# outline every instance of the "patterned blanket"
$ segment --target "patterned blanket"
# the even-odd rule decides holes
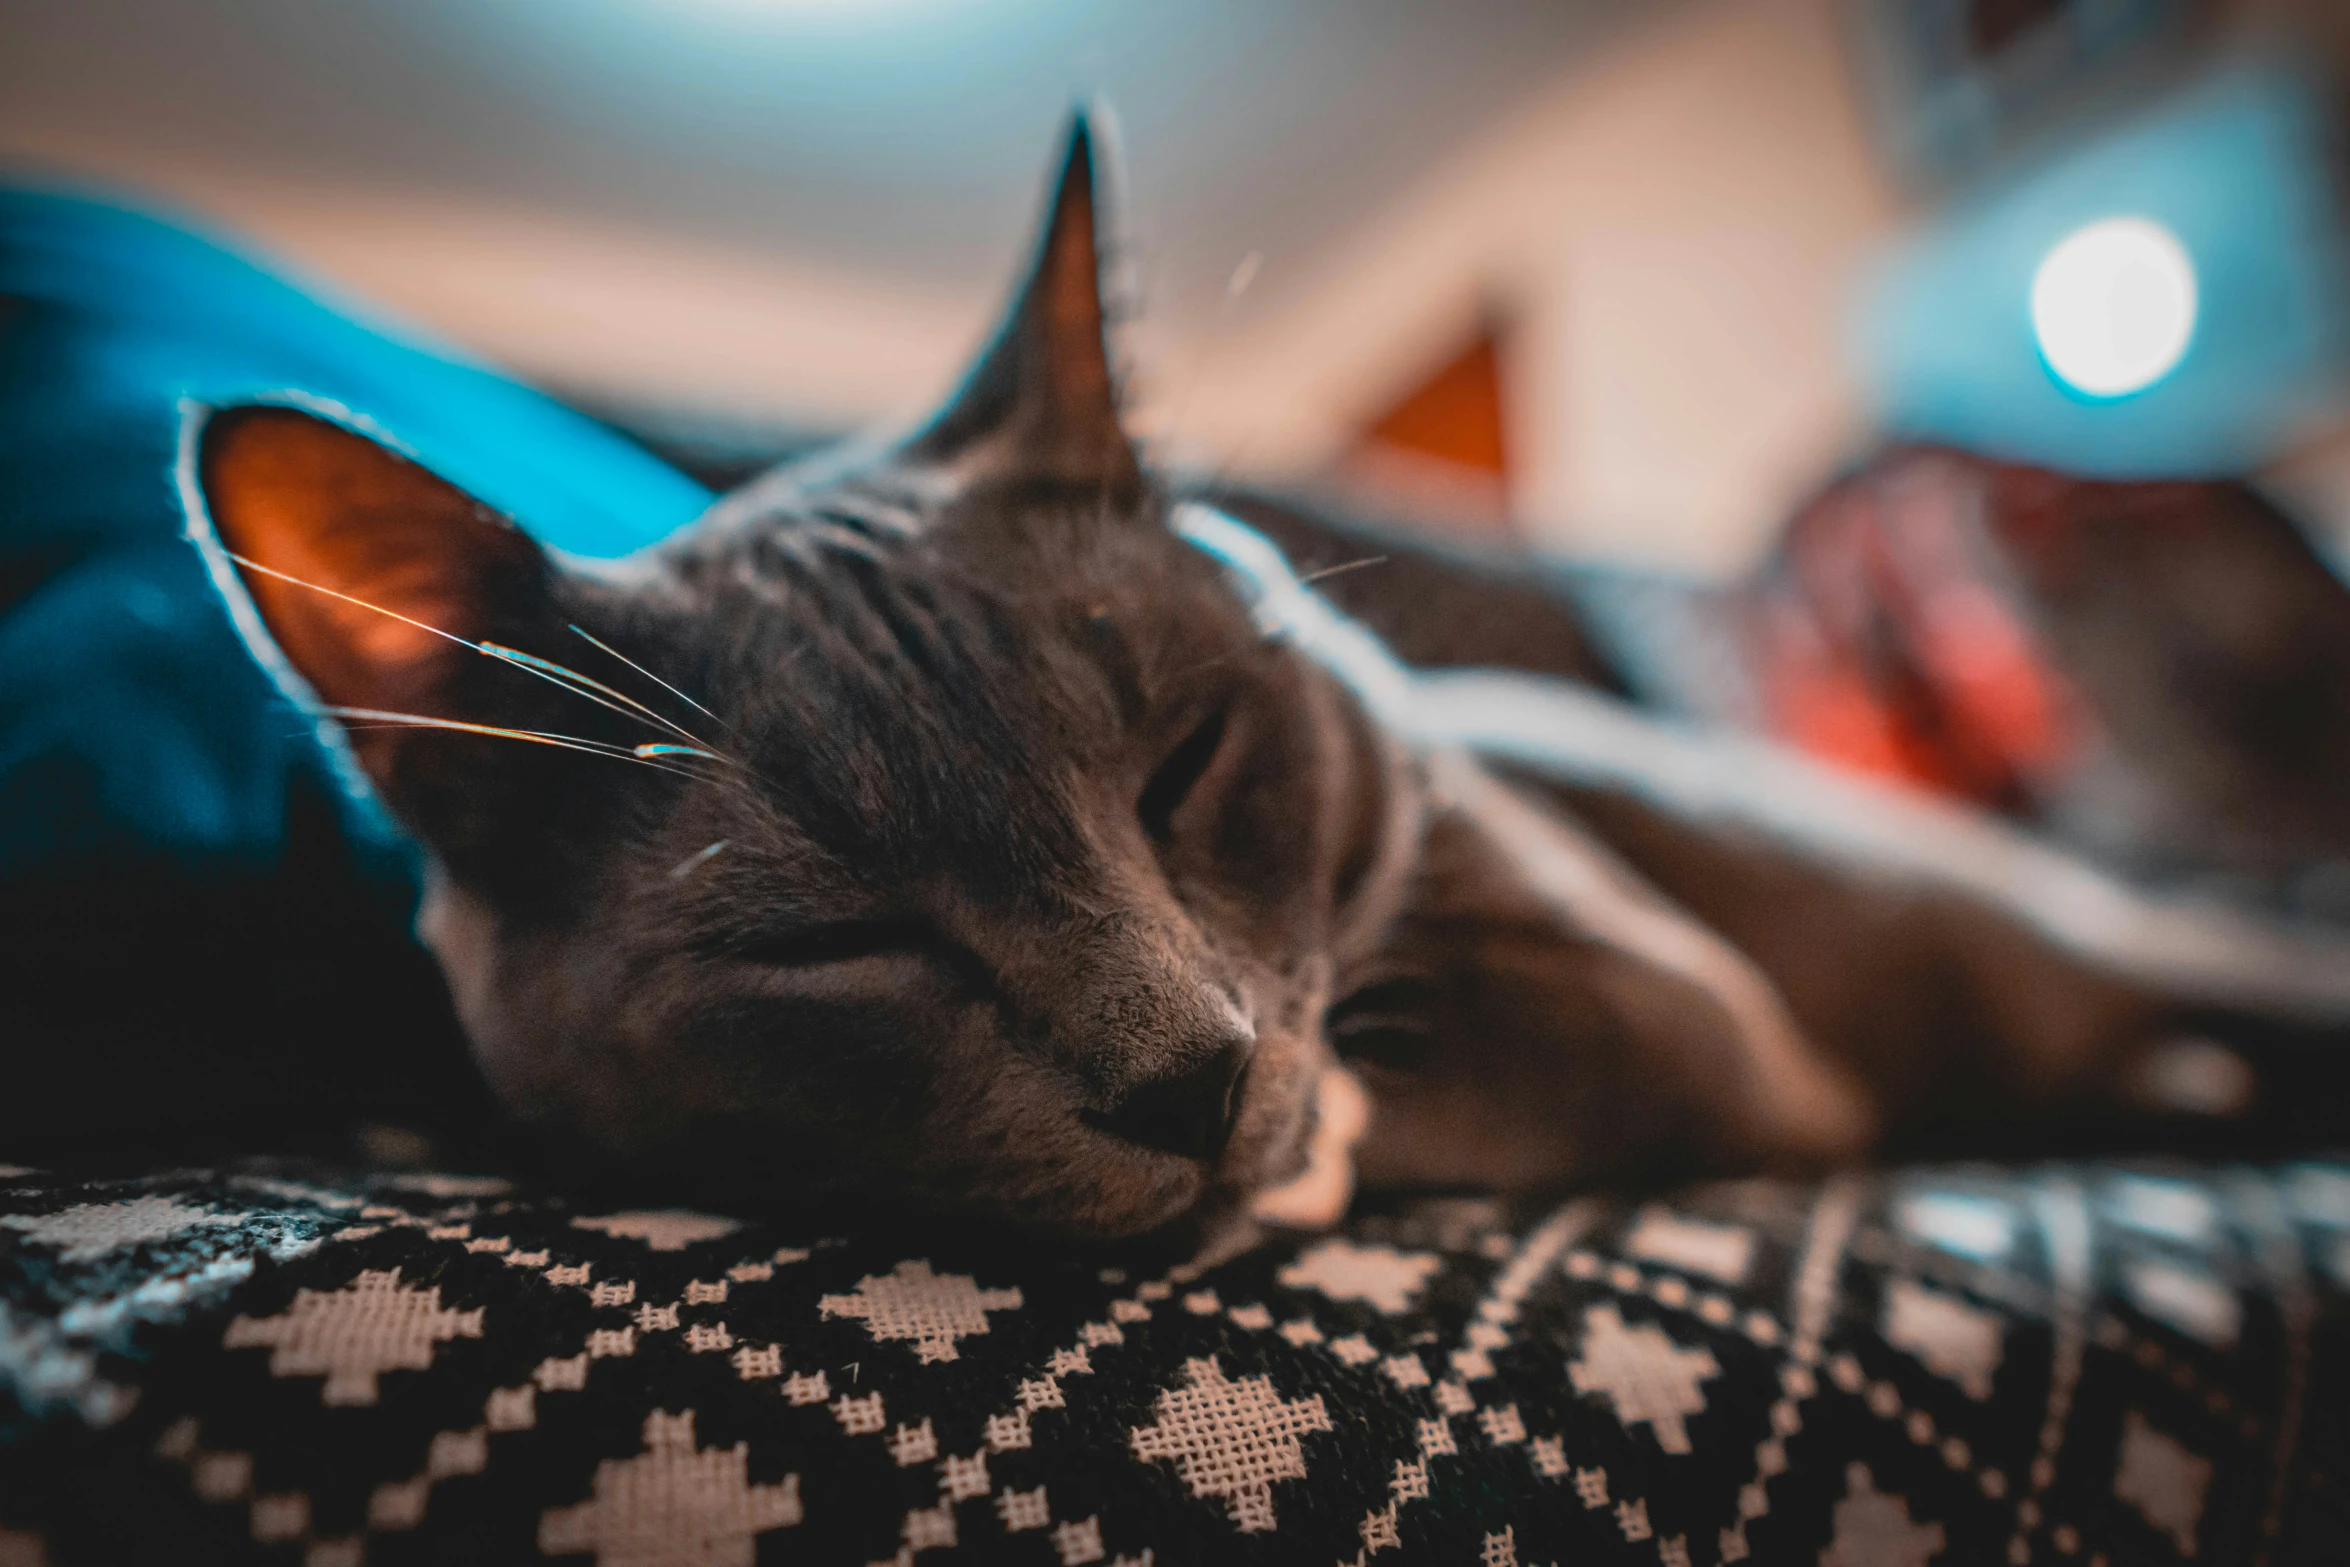
[[[688,1211],[589,1211],[491,1179],[259,1166],[98,1181],[13,1169],[0,1182],[0,1563],[570,1561],[618,1564],[1309,1563],[1798,1562],[1850,1567],[1951,1563],[2342,1562],[2350,1548],[2350,1166],[1921,1168],[1798,1186],[1753,1182],[1523,1209],[1457,1198],[1363,1214],[1337,1235],[1288,1239],[1208,1270],[1021,1250],[984,1237],[837,1236]]]

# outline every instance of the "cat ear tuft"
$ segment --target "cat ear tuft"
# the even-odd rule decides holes
[[[1114,144],[1102,109],[1075,112],[1041,236],[1029,273],[986,350],[949,403],[908,446],[909,454],[920,459],[1089,484],[1131,484],[1139,476],[1139,461],[1120,419],[1118,377],[1109,342],[1113,314],[1105,305],[1104,273],[1109,264],[1110,198],[1116,184]]]
[[[545,603],[550,566],[535,542],[461,490],[363,433],[301,408],[269,404],[193,411],[187,447],[191,531],[230,596],[248,602],[270,647],[323,705],[464,719],[473,714],[444,711],[481,657],[470,644],[503,634]],[[380,786],[396,744],[392,733],[355,732],[353,748]]]

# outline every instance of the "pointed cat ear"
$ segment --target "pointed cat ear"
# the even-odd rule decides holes
[[[1104,305],[1108,192],[1115,185],[1111,144],[1098,113],[1073,116],[1064,157],[1031,271],[987,349],[949,403],[906,448],[917,459],[1029,477],[1095,484],[1130,484],[1139,478],[1139,461],[1119,417],[1117,376],[1108,344],[1109,314]]]
[[[461,490],[363,434],[298,408],[269,405],[192,412],[187,451],[191,530],[237,609],[240,594],[260,623],[240,613],[249,636],[258,629],[299,679],[324,706],[464,719],[450,704],[482,658],[470,644],[527,623],[546,605],[550,564],[535,542]],[[361,729],[352,733],[353,749],[380,787],[385,784],[399,732]]]

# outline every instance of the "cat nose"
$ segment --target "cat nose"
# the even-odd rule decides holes
[[[1138,1145],[1210,1163],[1221,1156],[1237,1113],[1241,1087],[1252,1052],[1249,1036],[1235,1034],[1220,1042],[1205,1057],[1195,1056],[1178,1072],[1137,1084],[1100,1120],[1104,1128]]]

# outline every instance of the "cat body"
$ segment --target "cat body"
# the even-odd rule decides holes
[[[429,857],[421,933],[437,957],[483,1073],[513,1111],[612,1160],[699,1177],[737,1197],[879,1202],[1101,1238],[1225,1221],[1300,1178],[1346,1081],[1370,1090],[1358,1167],[1377,1184],[1527,1187],[1838,1160],[1964,1101],[2004,1117],[2119,1104],[2151,1051],[2211,1015],[2322,1033],[2350,1015],[2350,945],[2140,904],[2087,871],[2060,890],[2118,901],[2120,925],[2035,914],[2031,874],[2070,864],[1936,806],[1873,837],[1801,802],[1743,754],[1668,735],[1628,762],[1617,714],[1487,677],[1424,678],[1301,581],[1262,534],[1145,466],[1121,425],[1105,336],[1093,134],[1078,125],[1032,273],[1001,332],[946,409],[906,440],[782,469],[726,497],[690,529],[616,564],[560,559],[348,415],[295,398],[190,412],[180,474],[196,541],[252,645]]]

